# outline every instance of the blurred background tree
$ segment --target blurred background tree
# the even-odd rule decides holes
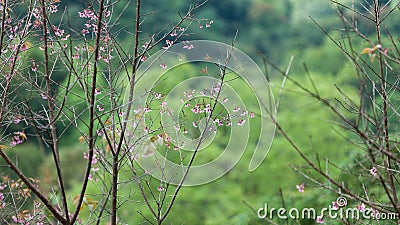
[[[284,66],[293,54],[295,59],[290,75],[299,80],[305,80],[306,76],[303,67],[303,62],[307,63],[309,69],[323,96],[333,99],[341,96],[335,90],[334,84],[339,84],[352,97],[356,96],[356,77],[349,61],[310,19],[311,17],[338,39],[343,38],[335,31],[342,26],[335,7],[329,1],[315,0],[306,1],[286,0],[235,0],[225,1],[211,0],[197,12],[197,18],[205,18],[213,20],[213,26],[208,30],[194,29],[189,39],[204,39],[230,43],[238,30],[235,46],[247,53],[262,67],[262,60],[256,52],[260,52],[279,65]],[[289,165],[301,164],[302,160],[291,149],[283,137],[277,134],[269,154],[262,166],[252,173],[247,172],[248,163],[252,153],[247,151],[239,163],[229,174],[214,182],[202,186],[183,189],[171,215],[167,219],[166,224],[262,224],[243,202],[244,201],[255,207],[262,207],[264,203],[277,207],[282,206],[280,188],[287,198],[286,207],[322,207],[334,200],[318,191],[307,191],[313,187],[306,186],[306,193],[299,193],[295,185],[305,182]],[[322,158],[328,156],[333,159],[342,160],[343,164],[353,161],[357,156],[349,146],[345,146],[337,137],[337,133],[331,127],[330,121],[335,120],[321,104],[305,96],[299,96],[295,86],[288,86],[281,103],[278,118],[291,136],[305,149],[309,147],[311,139],[314,146],[325,146],[317,151]],[[141,29],[149,35],[154,33],[165,34],[166,27],[171,26],[180,18],[178,13],[197,1],[148,0],[143,2],[143,11],[146,15]],[[36,175],[49,184],[56,181],[51,179],[51,161],[46,148],[34,140],[15,148],[12,158],[17,158],[23,170],[32,176]],[[61,150],[67,179],[67,185],[69,193],[77,193],[79,186],[75,184],[82,175],[68,172],[68,167],[84,168],[83,149],[79,143],[79,133],[71,130],[65,133],[66,137]],[[127,41],[132,38],[130,34],[119,30],[123,26],[133,26],[133,18],[120,2],[112,16],[121,16],[121,26],[116,25],[114,31],[122,46],[128,46]],[[77,17],[77,12],[88,5],[79,0],[61,1],[59,8],[66,10],[72,32],[79,29],[80,23]],[[121,220],[129,224],[138,224],[144,221],[137,211],[145,212],[145,206],[138,206],[134,208],[122,208]],[[357,19],[360,31],[368,33],[373,31],[370,21],[361,17]],[[269,69],[268,74],[275,92],[278,94],[280,78],[274,70]],[[16,178],[5,166],[4,162],[0,159],[0,175]],[[400,24],[390,19],[387,24],[393,34],[400,32]],[[42,104],[39,99],[31,99],[30,105],[34,108],[40,108]],[[63,70],[54,74],[60,83],[66,82],[63,78]],[[393,8],[399,1],[380,1],[381,6],[389,3]],[[133,3],[127,0],[120,0],[130,7],[134,7]],[[361,50],[367,44],[359,42],[356,47]],[[369,8],[373,1],[364,1],[364,6]],[[301,221],[301,224],[314,224],[316,221]],[[361,12],[366,11],[361,5],[355,8]],[[23,128],[16,125],[9,128],[17,130]],[[311,134],[306,139],[304,133]],[[61,17],[52,19],[61,21]],[[90,188],[94,188],[96,184],[91,184]],[[351,0],[343,0],[344,4]]]

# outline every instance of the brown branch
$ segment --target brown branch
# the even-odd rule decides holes
[[[383,127],[384,143],[384,147],[387,152],[390,152],[389,133],[388,116],[388,112],[386,86],[387,80],[386,82],[386,77],[384,73],[384,69],[382,53],[379,50],[378,55],[379,69],[379,73],[381,80],[381,88],[380,93],[382,97],[383,105],[382,114],[383,118]],[[388,178],[390,187],[392,192],[392,196],[388,196],[394,207],[397,213],[400,213],[400,209],[398,207],[398,199],[393,179],[393,174],[391,170],[392,166],[391,159],[383,153],[384,160],[384,164],[386,168]],[[375,21],[378,44],[379,46],[381,43],[380,11],[379,4],[379,0],[374,0]]]
[[[71,220],[71,224],[75,222],[79,214],[81,206],[83,202],[84,197],[87,187],[91,170],[92,162],[94,154],[95,142],[95,136],[94,123],[96,119],[95,110],[94,103],[95,105],[95,95],[97,80],[98,70],[97,72],[98,62],[100,39],[102,27],[102,19],[104,12],[104,0],[100,0],[100,5],[97,24],[97,29],[94,52],[92,82],[90,97],[89,102],[89,122],[88,143],[88,147],[89,151],[87,164],[84,178],[80,194],[74,214]]]
[[[49,114],[49,123],[48,125],[50,129],[52,141],[52,150],[55,163],[61,197],[64,210],[65,218],[69,223],[69,217],[68,206],[66,198],[65,187],[63,180],[61,165],[59,154],[58,143],[58,138],[55,118],[54,115],[54,110],[53,105],[55,100],[52,96],[51,89],[51,82],[49,66],[49,59],[47,33],[48,31],[47,26],[46,5],[44,0],[42,0],[41,2],[42,18],[43,30],[43,34],[44,52],[43,50],[44,58],[44,63],[45,69],[44,76],[46,84],[46,92]]]

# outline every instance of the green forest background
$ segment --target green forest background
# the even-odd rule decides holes
[[[334,5],[324,0],[299,1],[295,0],[233,0],[225,1],[211,0],[194,13],[197,18],[207,18],[214,21],[211,27],[201,29],[193,25],[189,39],[201,39],[219,41],[230,44],[237,35],[235,46],[253,58],[264,69],[261,53],[271,61],[284,68],[289,61],[290,57],[295,56],[289,76],[307,86],[311,87],[303,67],[305,63],[321,95],[330,99],[341,97],[334,85],[340,86],[352,99],[357,100],[357,79],[352,65],[346,57],[313,21],[314,20],[339,42],[342,38],[340,30],[342,25]],[[248,165],[253,151],[247,151],[234,169],[218,180],[202,186],[183,188],[173,209],[165,224],[264,224],[250,208],[257,209],[267,203],[270,207],[281,208],[284,198],[286,208],[314,207],[318,209],[330,205],[338,196],[310,185],[305,178],[292,169],[290,165],[304,165],[302,160],[281,135],[277,133],[267,158],[255,172],[248,172]],[[323,105],[306,95],[300,93],[295,85],[288,83],[283,94],[277,116],[286,131],[307,154],[312,142],[313,153],[318,152],[320,158],[328,158],[340,165],[351,165],[361,153],[353,149],[338,132],[333,124],[336,119]],[[52,158],[47,151],[39,151],[44,146],[39,146],[34,138],[28,136],[28,141],[9,152],[28,177],[38,177],[41,181],[41,185],[50,185],[55,182]],[[79,191],[85,164],[83,157],[85,145],[79,142],[80,133],[69,130],[62,139],[61,158],[67,184],[69,196],[75,196]],[[179,20],[178,12],[184,12],[193,1],[145,0],[142,5],[144,13],[154,13],[147,16],[142,28],[143,37],[163,29],[164,26]],[[128,224],[142,224],[143,219],[137,212],[138,210],[147,216],[145,203],[122,206],[119,216],[121,220]],[[72,28],[81,26],[79,19],[74,19],[85,5],[80,1],[61,1],[60,9],[66,8],[70,14]],[[277,94],[282,78],[278,72],[268,66],[268,76],[275,94]],[[358,22],[359,30],[369,36],[375,31],[373,25],[360,17]],[[127,30],[135,23],[131,13],[124,12],[120,20]],[[396,21],[387,20],[386,25],[393,34],[400,32],[400,24]],[[126,32],[122,32],[118,35],[121,45],[131,42],[132,36]],[[0,167],[0,174],[16,178],[6,167]],[[345,180],[345,175],[337,171],[332,171],[332,176],[341,176],[350,186],[353,180]],[[370,45],[359,41],[355,48],[361,50]],[[296,189],[296,185],[305,183],[305,192],[301,193]],[[97,193],[96,184],[91,184],[87,193]],[[114,13],[122,12],[124,4],[119,3]],[[301,220],[300,224],[314,224],[315,220]],[[129,6],[133,11],[134,4],[126,1]],[[276,221],[280,224],[287,223],[283,221]],[[380,1],[382,5],[388,1]],[[358,202],[350,202],[351,206]],[[392,1],[393,6],[398,1]],[[254,139],[252,145],[257,144]]]

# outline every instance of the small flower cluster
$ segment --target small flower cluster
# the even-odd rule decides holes
[[[296,185],[296,189],[301,193],[303,193],[305,189],[305,184],[303,183],[299,185]]]
[[[191,42],[187,41],[182,42],[184,43],[184,44],[183,48],[186,49],[190,50],[194,48],[194,46]]]
[[[107,31],[107,22],[104,22],[101,28],[101,46],[99,46],[99,55],[97,60],[101,59],[108,64],[114,57],[111,53],[115,50],[110,47],[111,38]],[[87,19],[83,26],[85,27],[81,30],[81,34],[86,37],[87,34],[92,33],[94,37],[96,34],[97,36],[98,28],[97,22],[98,18],[95,12],[89,8],[87,8],[82,11],[78,12],[79,17],[82,18]],[[74,46],[75,52],[71,58],[79,59],[82,55],[88,51],[93,53],[94,49],[92,46],[82,45],[84,46]],[[111,12],[107,9],[104,14],[107,19],[111,16]]]
[[[79,17],[81,18],[88,19],[84,25],[86,27],[80,32],[84,35],[88,34],[90,32],[89,30],[90,28],[93,33],[97,33],[97,28],[98,30],[97,23],[98,18],[97,15],[91,9],[87,8],[82,11],[78,12]],[[110,11],[106,10],[105,15],[106,19],[108,17],[110,17],[111,13]]]
[[[376,167],[372,167],[369,171],[370,172],[372,176],[377,177],[377,168]]]
[[[194,90],[187,90],[183,92],[184,99],[181,99],[181,103],[184,104],[184,108],[190,108],[191,112],[198,115],[205,113],[207,115],[211,114],[213,109],[212,110],[213,104],[213,100],[209,101],[205,101],[203,98],[199,99],[192,99],[196,91]],[[228,114],[224,116],[220,115],[217,117],[213,116],[213,123],[218,126],[222,126],[224,125],[228,127],[232,125],[232,120],[237,120],[237,126],[243,126],[246,122],[246,118],[254,118],[255,115],[254,112],[249,112],[246,110],[241,110],[240,107],[234,106],[232,110],[232,114]],[[207,98],[207,96],[211,96],[216,97],[222,90],[221,83],[217,83],[210,89],[207,88],[200,92],[200,96]],[[221,102],[222,104],[226,104],[229,100],[220,96],[219,97],[223,99]],[[194,127],[197,127],[199,121],[195,121],[192,123]]]
[[[197,20],[198,22],[198,27],[201,29],[205,26],[206,28],[210,28],[211,26],[214,22],[213,20],[205,19],[199,19]],[[204,24],[204,26],[202,25]]]
[[[93,167],[92,168],[92,173],[90,173],[88,179],[94,182],[97,182],[98,180],[98,178],[94,178],[95,173],[96,173],[100,170],[98,166],[95,166],[98,164],[99,160],[98,161],[99,153],[98,151],[94,151],[91,163]],[[89,154],[86,152],[84,152],[84,154],[83,158],[88,160],[89,158]]]
[[[22,131],[18,131],[20,132],[14,132],[14,137],[13,135],[12,139],[10,143],[10,146],[14,147],[15,146],[24,142],[27,138],[26,134]]]
[[[177,27],[171,32],[170,36],[173,37],[175,37],[179,35],[180,35],[184,34],[182,33],[185,32],[186,29],[183,27]]]
[[[15,201],[26,202],[31,196],[30,189],[26,187],[24,183],[20,180],[15,181],[11,179],[7,176],[2,177],[3,182],[0,182],[0,214],[5,220],[9,219],[18,224],[32,224],[41,225],[46,219],[46,214],[40,209],[41,205],[39,202],[34,201],[34,209],[30,210],[25,210],[21,208],[14,208]],[[38,187],[39,180],[34,179],[30,178],[31,182],[37,187]],[[5,193],[13,199],[14,203],[7,203],[7,197]],[[11,209],[14,213],[5,213]]]

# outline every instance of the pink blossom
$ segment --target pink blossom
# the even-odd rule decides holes
[[[297,190],[302,193],[303,193],[305,188],[305,184],[303,183],[299,185],[296,185]]]
[[[324,222],[324,221],[322,216],[318,216],[316,222],[320,224],[323,224]]]
[[[82,12],[78,12],[79,16],[79,17],[84,18],[86,18],[95,19],[94,14],[90,9],[84,9],[84,11]]]
[[[375,218],[379,217],[380,213],[377,209],[372,209],[371,217],[374,218]]]
[[[91,164],[93,165],[97,164],[98,161],[97,156],[95,153],[92,158]]]
[[[105,17],[109,17],[111,14],[111,13],[108,9],[105,13]]]
[[[59,6],[57,5],[50,5],[49,8],[50,13],[56,13],[58,11],[57,7]]]
[[[365,211],[365,207],[366,208],[364,203],[361,203],[360,205],[359,203],[357,207],[360,212],[364,212]]]
[[[34,201],[34,204],[35,208],[39,208],[41,205],[41,203],[37,201]]]
[[[38,8],[34,8],[32,12],[33,16],[38,19],[42,18],[41,17],[40,10]]]
[[[177,30],[175,30],[169,35],[172,36],[177,36]]]
[[[95,88],[94,96],[95,94],[95,96],[101,94],[101,92],[99,88]]]
[[[160,93],[156,93],[154,94],[155,98],[155,99],[160,100],[162,98],[162,94]]]
[[[89,33],[89,31],[85,29],[81,29],[83,30],[81,31],[83,35],[85,35]]]
[[[21,118],[17,117],[16,117],[13,122],[15,123],[13,124],[19,124],[21,120]],[[1,189],[0,188],[0,190],[1,190]]]
[[[14,132],[14,135],[10,143],[10,144],[12,147],[17,145],[23,143],[27,138],[26,134],[22,131],[20,132]]]
[[[161,64],[160,65],[161,68],[166,69],[167,67],[167,66],[164,62]]]
[[[34,28],[38,28],[42,26],[42,22],[41,21],[37,19],[37,21],[36,19],[33,23]]]
[[[101,105],[97,105],[97,109],[101,112],[102,111],[104,111],[104,109]]]
[[[160,192],[165,190],[161,185],[157,188],[158,192],[159,190]]]
[[[387,57],[388,53],[388,49],[385,49],[384,51],[384,55],[386,55]]]
[[[242,126],[245,122],[247,120],[241,119],[238,123],[239,126]]]
[[[166,41],[166,45],[162,48],[167,49],[171,46],[173,45],[174,41],[166,40],[165,43]]]
[[[183,48],[184,48],[189,50],[194,48],[193,44],[192,44],[188,41],[184,42],[184,44]]]
[[[370,172],[373,176],[377,176],[377,171],[376,167],[374,167],[368,171],[370,171]]]
[[[251,117],[249,118],[254,118],[255,115],[254,112],[250,112],[249,116]]]
[[[32,63],[33,64],[31,68],[32,71],[35,72],[37,71],[38,67],[38,66],[33,60]]]
[[[338,205],[337,201],[332,201],[332,209],[336,210],[339,209],[339,205]]]
[[[65,35],[65,36],[60,39],[64,41],[68,40],[69,36],[70,38],[70,34],[69,34]]]
[[[199,104],[196,104],[191,110],[194,114],[198,114],[203,112],[203,109],[202,111]]]
[[[53,26],[53,28],[55,35],[59,37],[63,36],[63,35],[65,31],[64,30],[59,28],[55,26]]]
[[[211,113],[210,103],[209,105],[208,103],[204,109],[204,112],[209,113]]]

